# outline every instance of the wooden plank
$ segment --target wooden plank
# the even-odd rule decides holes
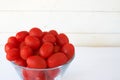
[[[74,11],[72,10],[77,11],[81,10],[85,11],[83,10],[87,11],[85,10],[89,11],[87,10],[92,11],[120,11],[120,5],[119,7],[120,0],[0,0],[0,10],[43,10],[47,11],[45,10],[61,11],[67,11],[65,10],[72,11],[70,10]]]
[[[78,47],[82,47],[86,46],[89,47],[87,46],[92,47],[120,47],[120,34],[80,34],[66,33],[69,38],[70,42],[71,43]],[[15,36],[15,33],[0,33],[0,37],[1,41],[0,42],[0,46],[4,46],[7,41],[8,37],[11,36]]]
[[[36,11],[38,12],[0,12],[0,32],[16,32],[20,30],[28,30],[32,27],[37,26],[35,27],[39,27],[43,30],[47,30],[54,29],[60,32],[75,33],[120,33],[120,13],[115,13],[97,12],[42,12]]]

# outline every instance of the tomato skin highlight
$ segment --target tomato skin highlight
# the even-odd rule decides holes
[[[56,53],[50,56],[47,61],[48,67],[51,68],[59,66],[65,64],[68,60],[67,56],[63,53],[61,52],[57,52],[59,53]]]
[[[47,42],[43,43],[43,44],[40,49],[39,52],[39,53],[43,58],[47,58],[51,55],[52,55],[54,47],[52,43],[48,42]]]

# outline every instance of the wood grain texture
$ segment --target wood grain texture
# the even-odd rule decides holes
[[[120,34],[80,34],[66,33],[69,38],[70,42],[71,43],[77,47],[87,47],[85,46],[90,47],[120,47]],[[1,41],[0,42],[0,46],[4,46],[7,41],[7,40],[9,36],[15,36],[16,33],[12,33],[8,32],[9,33],[0,33],[0,37]]]
[[[35,27],[39,27],[43,30],[47,30],[54,29],[60,32],[75,33],[120,33],[120,13],[115,13],[97,12],[38,12],[40,11],[34,12],[19,12],[15,11],[17,12],[0,12],[0,32],[16,32],[20,30],[28,30],[32,27],[37,26]]]

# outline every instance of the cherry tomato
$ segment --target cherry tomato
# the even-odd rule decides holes
[[[28,74],[26,69],[22,69],[22,72],[23,80],[30,80],[28,78]]]
[[[69,40],[67,36],[63,33],[62,33],[57,36],[59,45],[63,46],[64,45],[67,43],[69,43]]]
[[[54,53],[59,52],[61,48],[59,45],[55,45],[54,48]]]
[[[67,56],[63,53],[61,52],[57,52],[59,53],[56,53],[50,56],[47,61],[48,67],[52,68],[55,67],[65,64],[68,60]]]
[[[72,57],[73,57],[75,52],[74,47],[72,44],[68,43],[69,44],[65,44],[62,48],[62,50],[66,55],[70,60]]]
[[[44,58],[48,58],[53,52],[54,47],[52,43],[48,42],[45,42],[41,47],[39,51],[39,54]]]
[[[39,48],[41,43],[40,44],[40,40],[36,37],[32,36],[27,36],[25,39],[25,44],[29,46],[34,50],[38,49]]]
[[[59,75],[60,71],[60,69],[56,69],[58,68],[52,70],[48,70],[47,72],[47,75],[51,78],[53,79]]]
[[[8,38],[8,43],[10,43],[16,46],[17,48],[19,45],[19,41],[15,38],[17,37],[12,36]]]
[[[14,60],[19,58],[20,56],[19,49],[17,48],[14,48],[10,49],[7,53],[7,57],[9,54],[9,58],[11,58],[11,60]]]
[[[30,36],[34,36],[40,38],[42,37],[42,30],[36,27],[35,27],[31,29],[30,30],[29,32]]]
[[[20,58],[19,58],[15,60],[14,59],[14,63],[20,66],[22,66],[26,67],[27,66],[26,61]]]
[[[30,34],[26,31],[21,31],[17,33],[16,34],[16,39],[20,42],[24,41],[25,37]]]
[[[56,30],[50,30],[49,33],[53,34],[55,36],[59,35],[58,34]]]
[[[45,59],[41,58],[43,57],[37,56],[31,56],[27,58],[27,64],[29,68],[46,68],[47,66]]]
[[[55,43],[56,41],[56,40],[55,36],[49,33],[48,33],[45,35],[44,36],[42,39],[43,42],[48,42]]]
[[[15,45],[11,43],[6,43],[4,49],[5,47],[5,51],[7,54],[9,50],[13,48],[17,48],[16,45]]]
[[[46,77],[44,72],[42,71],[33,70],[29,69],[31,70],[27,69],[29,70],[26,69],[26,71],[24,68],[23,72],[23,76],[25,79],[32,80],[46,80]]]
[[[12,61],[16,59],[15,57],[15,59],[11,56],[7,54],[6,55],[6,59],[10,61]]]
[[[48,77],[47,80],[55,80],[55,78],[52,78]]]
[[[28,46],[23,46],[20,51],[20,54],[21,58],[25,60],[29,57],[33,55],[33,53],[32,49]]]
[[[20,49],[25,46],[26,46],[25,42],[24,41],[20,43],[19,47]]]

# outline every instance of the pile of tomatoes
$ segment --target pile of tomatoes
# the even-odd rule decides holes
[[[6,56],[7,60],[11,61],[20,66],[31,68],[43,69],[52,68],[59,66],[60,66],[66,63],[71,59],[73,58],[75,51],[73,44],[70,43],[68,38],[66,34],[62,33],[59,33],[55,30],[46,31],[42,31],[41,29],[37,27],[33,27],[28,31],[20,31],[15,34],[15,36],[10,36],[8,39],[6,45],[5,43],[5,48]]]

